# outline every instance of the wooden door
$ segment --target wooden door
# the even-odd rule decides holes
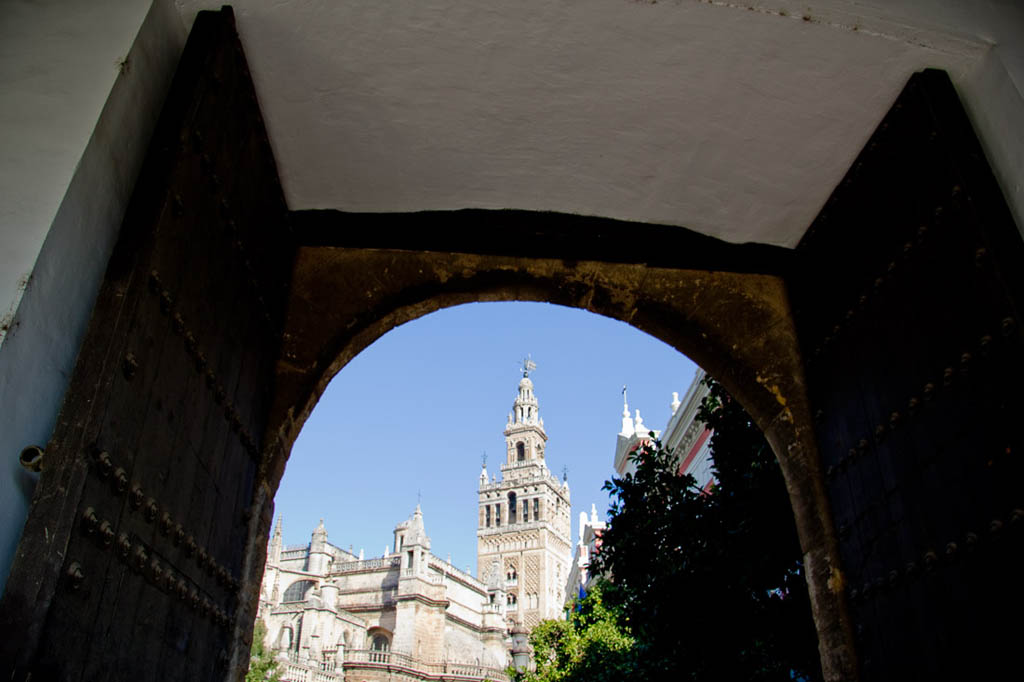
[[[287,213],[273,158],[230,9],[198,15],[122,226],[52,439],[46,448],[45,465],[0,610],[0,666],[5,680],[206,680],[223,678],[235,630],[243,558],[291,266]]]
[[[1015,649],[1021,635],[1024,470],[1024,322],[1020,308],[1024,300],[1024,246],[946,73],[928,70],[913,77],[798,247],[799,273],[792,286],[828,490],[840,544],[847,590],[864,680],[1004,679],[1004,671],[1017,669]]]

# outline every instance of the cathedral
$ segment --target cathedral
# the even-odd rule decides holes
[[[568,483],[551,474],[545,460],[546,435],[529,373],[533,365],[527,361],[505,430],[506,458],[499,477],[480,471],[477,579],[432,553],[421,507],[394,528],[393,544],[383,556],[367,559],[332,544],[321,520],[308,545],[284,547],[280,519],[269,543],[257,618],[266,625],[266,643],[281,663],[282,680],[355,681],[434,679],[505,680],[508,665],[524,665],[529,657],[524,635],[541,620],[561,618],[570,547],[570,499]]]

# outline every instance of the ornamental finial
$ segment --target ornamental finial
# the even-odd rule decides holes
[[[532,361],[532,357],[529,353],[526,358],[523,359],[523,363],[522,370],[524,378],[528,377],[531,371],[535,371],[537,367],[536,363]]]

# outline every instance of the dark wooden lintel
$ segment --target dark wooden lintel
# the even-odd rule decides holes
[[[291,212],[291,221],[300,247],[329,247],[458,253],[632,264],[675,269],[704,270],[785,276],[795,253],[789,249],[756,243],[733,244],[680,227],[541,211],[464,209],[460,210],[405,213],[353,213],[331,210],[305,210]]]

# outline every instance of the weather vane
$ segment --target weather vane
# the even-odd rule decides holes
[[[487,459],[487,455],[485,450],[482,456],[482,468],[486,468]]]
[[[523,377],[528,377],[531,371],[535,371],[537,367],[536,363],[532,361],[532,357],[529,353],[526,358],[524,358],[522,367]]]

